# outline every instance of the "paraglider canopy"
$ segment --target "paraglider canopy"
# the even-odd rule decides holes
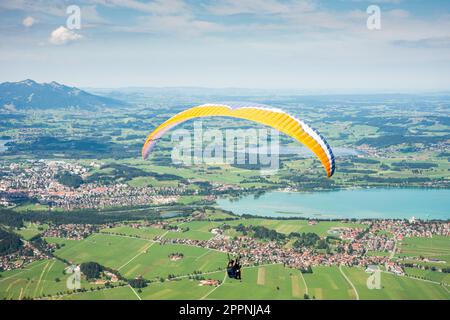
[[[166,121],[159,126],[148,136],[142,149],[142,158],[146,159],[159,138],[176,125],[195,118],[220,116],[225,117],[233,117],[252,121],[272,127],[290,136],[303,144],[315,154],[325,168],[327,176],[330,177],[334,174],[335,168],[335,158],[329,145],[320,133],[299,119],[293,116],[288,114],[282,110],[258,104],[244,104],[234,103],[232,104],[206,104],[190,108],[177,114]]]

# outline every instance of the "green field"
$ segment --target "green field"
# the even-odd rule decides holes
[[[369,256],[376,256],[381,257],[379,256],[386,257],[387,257],[391,255],[391,253],[387,251],[367,251],[366,255],[367,254]]]
[[[28,297],[45,298],[48,294],[53,299],[155,299],[242,299],[303,299],[306,292],[310,299],[356,299],[356,293],[340,272],[338,267],[315,267],[312,274],[301,274],[298,270],[286,268],[281,265],[268,265],[247,267],[243,269],[243,282],[225,277],[225,272],[213,269],[223,266],[223,256],[208,256],[212,253],[204,249],[185,246],[162,246],[158,245],[148,249],[148,257],[144,253],[123,269],[125,275],[132,276],[138,271],[143,271],[148,278],[159,275],[166,275],[167,272],[185,274],[190,273],[194,266],[207,273],[203,274],[204,279],[217,279],[224,282],[219,287],[201,286],[198,281],[189,279],[185,276],[175,280],[157,281],[152,282],[140,292],[125,286],[108,289],[92,290],[94,286],[83,280],[82,286],[88,292],[68,293],[65,284],[68,275],[63,274],[64,266],[59,260],[45,260],[32,263],[24,269],[0,273],[0,298],[15,299]],[[403,276],[398,276],[384,272],[381,275],[381,289],[368,289],[366,283],[369,274],[361,268],[342,267],[343,271],[355,287],[360,299],[427,299],[446,300],[450,299],[449,289],[439,284]],[[186,257],[179,261],[171,261],[163,255],[175,251],[184,251]],[[64,296],[57,296],[61,291]],[[55,282],[56,277],[62,281]]]
[[[147,287],[142,289],[139,293],[128,286],[96,291],[75,294],[64,296],[63,299],[92,300],[138,300],[139,298],[143,300],[169,300],[184,299],[195,300],[200,299],[211,291],[213,287],[207,286],[200,286],[197,281],[182,279],[181,280],[167,281],[163,283],[159,282],[152,283]]]
[[[415,277],[422,279],[433,281],[441,283],[448,285],[450,285],[450,274],[448,273],[438,272],[430,270],[424,270],[416,268],[405,268],[405,273],[410,276]]]
[[[63,297],[67,299],[139,299],[136,295],[143,299],[187,299],[191,300],[204,299],[236,299],[240,300],[259,299],[263,300],[272,299],[305,299],[304,295],[307,291],[310,299],[356,299],[356,293],[340,272],[338,267],[317,267],[312,274],[303,274],[304,280],[298,270],[286,268],[280,265],[252,266],[243,270],[243,282],[225,277],[223,270],[204,275],[208,279],[216,279],[224,281],[219,287],[200,286],[198,281],[185,278],[177,280],[151,283],[140,292],[135,294],[130,288],[126,287],[76,294]],[[372,299],[433,299],[446,300],[450,299],[450,293],[444,287],[437,284],[390,274],[382,273],[381,284],[383,288],[370,290],[366,287],[366,282],[369,275],[362,268],[351,268],[345,267],[343,270],[355,287],[359,298],[363,300]]]
[[[313,267],[313,274],[303,274],[308,288],[308,293],[311,297],[319,300],[326,299],[355,299],[355,295],[352,289],[340,272],[338,267],[332,266],[334,267]]]
[[[225,277],[226,253],[193,246],[177,244],[162,244],[153,241],[155,236],[162,236],[166,238],[179,238],[207,240],[214,236],[211,230],[225,223],[232,225],[240,223],[247,225],[261,225],[287,234],[291,232],[314,232],[326,236],[331,227],[365,227],[365,225],[352,223],[322,221],[315,225],[310,225],[305,220],[274,220],[253,218],[227,221],[201,221],[179,222],[174,218],[167,220],[173,225],[190,229],[184,232],[174,232],[152,227],[133,228],[125,223],[114,228],[105,229],[82,240],[70,240],[58,238],[45,238],[49,242],[60,244],[60,248],[55,251],[56,256],[75,263],[94,261],[118,271],[125,277],[130,279],[140,276],[152,281],[147,287],[140,290],[133,290],[129,285],[112,288],[106,288],[90,284],[83,278],[82,285],[86,292],[69,292],[65,285],[68,275],[64,274],[64,263],[55,259],[35,262],[21,269],[0,273],[0,298],[13,299],[36,298],[67,299],[301,299],[307,297],[311,299],[425,299],[450,300],[450,292],[447,286],[450,281],[449,275],[444,273],[410,268],[405,269],[407,276],[398,276],[385,272],[381,273],[381,289],[368,289],[366,282],[369,275],[363,268],[327,266],[313,267],[313,273],[301,274],[298,270],[286,268],[281,265],[249,266],[244,269],[242,282]],[[396,258],[406,257],[414,261],[418,256],[448,261],[448,238],[436,236],[432,238],[405,238],[399,245],[400,251]],[[195,272],[201,272],[204,278],[224,281],[219,287],[201,286],[198,281],[187,278]],[[18,231],[31,238],[38,230],[38,225],[26,224],[25,228]],[[183,258],[179,260],[170,260],[169,255],[173,253],[183,253]],[[175,279],[167,281],[168,275],[175,275]],[[433,262],[441,267],[442,263]]]
[[[449,289],[437,284],[403,276],[398,276],[384,272],[381,273],[381,289],[369,289],[366,284],[369,274],[365,272],[363,268],[351,268],[345,267],[343,270],[353,283],[357,290],[361,299],[386,299],[390,300],[415,299],[446,300],[450,299],[450,293]]]
[[[110,288],[101,290],[97,290],[84,292],[67,295],[61,297],[57,297],[57,299],[72,300],[138,300],[137,296],[133,292],[130,286],[122,286],[120,287]]]
[[[111,233],[123,235],[134,236],[141,238],[152,240],[156,236],[160,236],[164,234],[164,238],[172,239],[176,238],[181,239],[208,240],[214,236],[214,234],[210,232],[210,230],[219,226],[224,222],[202,221],[193,221],[191,222],[183,223],[179,223],[175,222],[172,224],[177,224],[181,228],[189,228],[189,230],[182,232],[168,231],[161,229],[151,227],[137,228],[133,228],[125,225],[113,228],[105,229],[101,230],[101,232],[106,233]]]
[[[184,196],[181,196],[179,200],[178,201],[179,204],[186,205],[193,204],[202,200],[203,200],[203,197],[201,196],[195,196],[188,195]]]
[[[210,299],[297,299],[303,299],[304,287],[298,271],[296,270],[284,268],[282,265],[270,265],[264,266],[246,268],[242,272],[243,280],[242,282],[232,279],[226,279],[223,285],[212,292],[205,298]]]
[[[421,257],[431,259],[435,259],[438,261],[446,262],[444,263],[439,263],[440,266],[449,266],[450,260],[450,248],[448,245],[448,237],[442,236],[434,236],[431,238],[423,238],[415,237],[407,238],[403,239],[401,244],[399,253],[396,255],[399,257]]]
[[[124,235],[131,236],[135,236],[141,238],[152,240],[157,236],[159,236],[165,233],[165,230],[151,227],[133,228],[129,226],[123,225],[118,227],[103,229],[100,231],[103,233],[108,233]]]
[[[274,229],[278,232],[288,234],[292,232],[312,232],[317,234],[321,236],[325,236],[330,235],[328,232],[331,228],[336,227],[344,227],[361,228],[365,229],[367,226],[362,224],[352,223],[348,223],[332,221],[321,221],[314,225],[309,225],[307,220],[273,220],[265,219],[252,218],[248,219],[243,219],[232,221],[228,221],[225,223],[232,225],[237,225],[242,223],[244,225],[262,226],[266,227],[270,229]]]
[[[189,228],[189,230],[184,232],[168,232],[165,238],[193,239],[196,240],[207,240],[211,239],[214,235],[211,231],[211,229],[215,228],[224,223],[222,222],[200,221],[193,221],[191,222],[179,224],[179,228]]]
[[[123,275],[129,278],[133,278],[137,276],[142,276],[147,279],[162,277],[166,278],[170,273],[177,276],[190,274],[196,271],[208,272],[209,271],[215,271],[226,266],[227,258],[225,253],[215,251],[198,247],[182,245],[162,245],[156,243],[146,251],[147,252],[140,255],[120,270]],[[181,259],[176,261],[171,261],[168,256],[172,253],[181,253],[185,256]]]
[[[39,224],[35,223],[27,222],[24,227],[14,231],[20,235],[20,236],[26,240],[28,240],[37,235],[45,231],[48,227],[48,225],[44,224]]]
[[[33,262],[23,269],[18,269],[0,273],[1,274],[0,283],[0,299],[15,299],[36,298],[40,298],[46,295],[54,295],[60,292],[67,292],[66,282],[69,275],[64,272],[65,266],[62,262],[55,259],[52,260],[44,260]],[[81,287],[88,288],[94,286],[89,284],[86,280],[82,280]],[[55,281],[58,277],[59,281]]]
[[[185,278],[178,280],[152,283],[138,294],[141,299],[187,299],[191,300],[206,299],[304,299],[305,288],[299,272],[296,270],[284,268],[280,265],[265,266],[245,268],[243,271],[245,278],[242,282],[232,279],[226,278],[224,271],[218,271],[203,276],[208,279],[216,279],[221,281],[225,280],[219,287],[201,286],[198,281],[192,280]],[[132,299],[137,298],[130,288],[115,288],[106,290],[71,295],[63,298],[72,299],[115,299],[122,294],[125,299]]]
[[[47,241],[64,244],[64,247],[56,251],[54,255],[75,263],[94,261],[103,265],[119,271],[125,276],[129,278],[133,278],[140,275],[148,279],[159,277],[166,278],[169,274],[182,275],[186,275],[198,271],[206,272],[209,271],[215,271],[219,268],[224,268],[227,260],[225,253],[215,251],[198,247],[182,245],[164,245],[148,240],[138,238],[101,234],[95,234],[81,241],[47,238]],[[183,259],[176,261],[171,261],[168,256],[172,253],[180,253],[184,254]]]
[[[228,165],[223,165],[217,170],[206,169],[210,166],[204,165],[200,165],[190,168],[175,168],[171,166],[164,166],[154,165],[149,162],[136,159],[127,159],[125,164],[137,167],[145,171],[162,174],[174,174],[186,179],[198,179],[212,182],[221,181],[224,183],[239,183],[248,178],[258,175],[259,171],[248,170],[232,167]]]
[[[160,181],[152,177],[136,177],[127,182],[129,183],[128,184],[133,187],[149,187],[147,186],[156,187],[177,187],[178,185],[178,181],[174,180]]]
[[[222,209],[217,208],[213,208],[211,209],[206,209],[204,214],[206,219],[213,220],[222,219],[226,219],[230,218],[237,219],[237,217],[221,210]]]
[[[187,279],[183,279],[179,280],[171,281],[163,283],[153,283],[147,287],[142,290],[142,293],[138,293],[142,299],[158,300],[173,299],[180,299],[199,300],[210,292],[215,287],[207,286],[201,286],[198,281],[191,280]],[[220,280],[223,280],[223,272],[210,275],[206,278],[216,279],[220,278]]]
[[[47,241],[65,245],[60,249],[55,251],[55,255],[74,263],[79,263],[93,261],[114,269],[118,269],[136,255],[145,251],[153,242],[149,240],[103,234],[94,234],[89,237],[81,241],[50,238],[46,238]]]

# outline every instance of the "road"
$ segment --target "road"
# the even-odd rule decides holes
[[[340,264],[339,269],[341,273],[349,284],[350,284],[353,289],[355,293],[356,300],[360,300],[359,295],[357,291],[355,286],[354,285],[351,281],[343,271],[342,268],[342,264],[341,266]]]

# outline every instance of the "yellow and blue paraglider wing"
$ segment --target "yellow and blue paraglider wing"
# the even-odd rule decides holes
[[[247,105],[237,104],[228,105],[222,104],[205,104],[188,109],[177,114],[163,123],[152,132],[147,138],[142,149],[142,155],[143,159],[147,158],[157,141],[168,131],[175,126],[186,121],[196,118],[217,116],[238,118],[252,121],[266,125],[276,129],[292,137],[302,143],[316,155],[321,162],[325,169],[328,177],[333,176],[335,169],[335,158],[329,145],[319,132],[295,117],[288,114],[284,111],[256,104],[251,104]]]

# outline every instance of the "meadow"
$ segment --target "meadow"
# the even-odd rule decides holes
[[[284,268],[282,265],[265,265],[246,268],[242,271],[243,278],[242,282],[232,279],[226,279],[222,286],[211,292],[205,299],[238,299],[242,300],[257,299],[304,299],[304,287],[298,270]]]
[[[127,278],[133,278],[140,276],[150,279],[162,277],[167,278],[168,274],[181,275],[186,275],[198,271],[206,272],[211,271],[226,267],[227,257],[225,253],[215,251],[198,247],[182,245],[165,245],[145,239],[123,236],[103,234],[95,234],[83,240],[64,240],[52,238],[47,238],[47,241],[65,245],[61,248],[55,251],[55,255],[59,257],[75,263],[79,263],[93,261],[110,268],[117,270]],[[182,259],[175,261],[169,259],[170,253],[180,253],[184,255]]]
[[[113,233],[123,235],[134,236],[151,240],[155,238],[155,236],[160,236],[164,234],[164,237],[168,239],[176,238],[181,239],[208,240],[215,235],[210,230],[224,223],[223,222],[203,221],[191,221],[193,222],[181,223],[174,222],[171,224],[177,225],[181,228],[186,228],[185,231],[168,231],[161,229],[150,227],[138,228],[134,228],[124,225],[118,227],[100,230],[103,233]]]
[[[343,227],[360,228],[364,229],[368,226],[361,224],[349,222],[347,223],[343,222],[331,221],[320,221],[316,224],[310,225],[307,220],[295,220],[297,219],[289,220],[263,219],[255,218],[249,218],[226,222],[227,224],[234,225],[242,224],[248,226],[248,225],[259,226],[263,226],[268,228],[273,229],[281,233],[288,234],[292,232],[306,233],[310,232],[318,234],[320,236],[324,236],[331,235],[327,232],[332,228],[337,227]]]
[[[130,278],[141,276],[152,281],[147,287],[139,290],[126,286],[96,290],[89,290],[94,287],[83,278],[82,286],[87,292],[67,293],[66,282],[68,275],[64,273],[65,264],[55,259],[37,261],[21,269],[0,273],[0,298],[11,299],[38,298],[67,299],[298,299],[411,299],[431,299],[446,300],[450,299],[449,289],[441,283],[449,285],[448,275],[438,272],[406,268],[406,277],[381,272],[381,289],[368,289],[366,283],[369,276],[362,268],[327,266],[313,267],[312,273],[304,273],[276,264],[244,267],[242,281],[227,278],[224,269],[228,258],[225,253],[198,247],[183,245],[162,245],[147,238],[164,231],[153,228],[134,229],[124,225],[114,230],[131,234],[123,236],[103,234],[95,234],[83,240],[70,240],[55,238],[45,238],[50,242],[57,243],[62,247],[55,252],[56,256],[78,263],[92,261],[117,270],[125,277]],[[219,287],[201,286],[198,281],[189,279],[194,272],[201,272],[201,276],[206,279],[216,279],[223,282]],[[190,223],[193,230],[206,233],[218,222],[203,221]],[[410,243],[416,244],[416,249],[428,245],[426,239],[417,240],[413,238]],[[183,254],[183,259],[171,260],[168,256],[173,253]],[[141,233],[136,235],[143,238],[135,238],[132,231]],[[166,280],[169,275],[175,276],[174,280]],[[284,221],[266,220],[273,223]],[[283,225],[277,225],[282,231]],[[56,295],[61,292],[65,295]]]
[[[134,228],[126,225],[122,225],[113,228],[109,228],[100,230],[101,233],[109,234],[109,233],[113,234],[117,234],[129,236],[133,236],[150,240],[154,239],[157,236],[164,234],[165,230],[151,227]]]
[[[304,278],[308,288],[308,293],[311,297],[319,300],[340,299],[355,299],[355,295],[352,289],[340,272],[338,267],[334,266],[330,267],[325,267],[321,266],[313,268],[313,273],[304,274]]]
[[[203,276],[207,279],[216,279],[222,282],[219,287],[201,286],[198,281],[185,278],[161,282],[153,282],[139,292],[135,291],[128,287],[123,287],[91,292],[73,294],[62,297],[66,299],[148,299],[154,300],[167,299],[186,299],[190,300],[207,299],[233,299],[244,300],[295,299],[302,300],[306,298],[321,300],[337,299],[354,300],[357,296],[360,300],[383,299],[431,299],[446,300],[450,299],[450,294],[447,288],[437,284],[404,276],[398,276],[383,272],[381,278],[381,289],[367,289],[366,282],[369,275],[362,268],[348,267],[343,267],[342,270],[355,287],[356,292],[337,267],[319,267],[313,268],[313,273],[307,274],[301,274],[298,270],[286,268],[281,265],[272,265],[254,266],[243,269],[243,281],[226,278],[224,271],[209,272]]]
[[[165,236],[165,238],[193,239],[194,240],[207,240],[211,239],[214,235],[211,230],[223,224],[223,222],[203,221],[194,221],[180,224],[179,225],[180,228],[189,228],[189,230],[184,232],[168,232]]]
[[[145,251],[154,242],[144,239],[102,234],[94,234],[83,240],[71,240],[51,238],[45,238],[49,242],[57,243],[64,246],[55,251],[55,255],[73,263],[78,263],[94,261],[108,267],[114,269],[118,269],[135,256]]]
[[[216,271],[220,268],[223,269],[226,267],[227,259],[227,255],[224,253],[203,248],[183,245],[163,245],[156,243],[144,253],[138,256],[119,271],[127,278],[133,278],[138,276],[142,276],[147,279],[152,279],[162,277],[166,278],[170,274],[177,276],[191,274],[195,271],[207,272]],[[173,261],[168,257],[172,253],[179,253],[183,255],[183,259]]]
[[[75,293],[58,297],[52,297],[52,299],[65,300],[137,300],[137,297],[130,286],[120,286],[122,287],[106,288],[108,289],[89,291],[85,292]]]
[[[214,236],[211,230],[225,224],[232,226],[236,226],[240,224],[247,226],[263,226],[267,228],[276,230],[276,231],[287,235],[292,232],[304,233],[313,232],[323,237],[331,235],[329,231],[333,228],[345,227],[365,229],[367,226],[363,224],[350,222],[326,221],[320,221],[316,224],[309,224],[307,220],[299,220],[297,219],[287,220],[265,219],[257,218],[242,218],[237,220],[221,221],[194,221],[182,223],[173,222],[181,228],[188,228],[188,231],[180,232],[169,231],[163,236],[169,239],[174,238],[183,239],[204,240],[208,240]],[[101,230],[101,232],[108,233],[114,233],[139,237],[147,239],[153,239],[156,235],[161,235],[166,232],[161,229],[152,228],[150,227],[137,229],[124,225],[123,226]],[[231,230],[227,230],[227,234],[231,236],[239,234]],[[211,214],[212,219],[215,214]]]
[[[28,223],[25,223],[24,227],[16,230],[15,232],[19,234],[20,236],[26,240],[28,240],[44,231],[48,228],[48,224],[42,224],[30,222],[26,222]]]
[[[421,238],[417,237],[405,238],[401,243],[399,253],[396,255],[399,257],[405,257],[414,260],[417,260],[413,258],[428,258],[430,263],[435,262],[434,265],[437,266],[450,266],[450,249],[448,245],[448,237],[442,236],[434,236],[431,238]]]
[[[96,291],[91,291],[68,295],[60,298],[67,300],[138,300],[175,300],[180,299],[197,300],[208,294],[213,288],[209,286],[200,286],[197,281],[186,279],[177,280],[162,282],[155,282],[138,292],[134,290],[129,286],[119,287]]]
[[[18,269],[0,273],[0,299],[19,299],[42,298],[49,295],[54,295],[68,291],[66,284],[67,279],[70,275],[65,273],[66,266],[62,262],[55,259],[37,261],[30,264],[23,269]],[[94,286],[82,278],[81,287],[86,288],[93,288]]]
[[[448,286],[449,284],[450,286],[450,274],[448,273],[439,272],[431,270],[424,270],[416,268],[405,268],[405,273],[409,276],[432,281],[444,284]]]
[[[397,276],[393,274],[385,272],[381,272],[381,289],[369,289],[366,284],[369,274],[365,272],[363,268],[354,268],[344,267],[343,269],[346,274],[354,285],[361,299],[367,300],[374,299],[401,300],[403,299],[446,300],[450,299],[450,293],[449,289],[439,284],[412,278],[405,276]]]

